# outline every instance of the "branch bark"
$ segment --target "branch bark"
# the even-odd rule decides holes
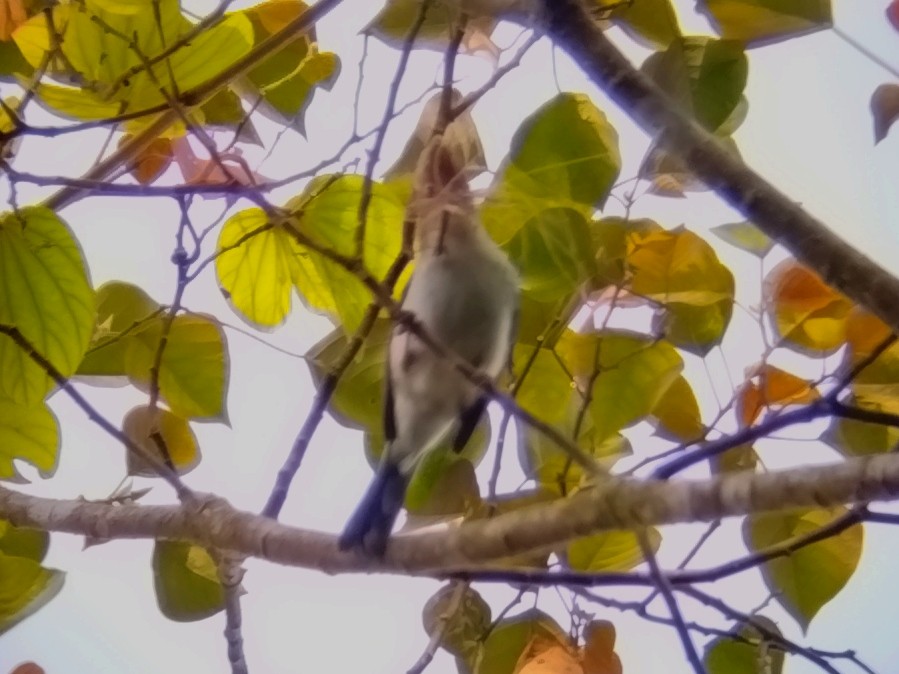
[[[553,38],[580,66],[591,80],[614,100],[642,127],[654,136],[664,139],[667,149],[673,152],[704,182],[771,237],[783,245],[798,259],[813,269],[829,284],[874,313],[894,330],[899,332],[899,280],[848,244],[738,159],[733,157],[705,130],[681,111],[678,106],[630,63],[607,38],[595,21],[585,12],[583,0],[542,0],[545,28]]]
[[[282,564],[318,569],[329,573],[374,572],[440,576],[480,567],[492,561],[532,551],[552,549],[573,538],[606,530],[686,522],[711,521],[722,517],[801,507],[824,507],[839,504],[899,499],[899,454],[888,454],[847,460],[834,465],[800,468],[758,475],[747,473],[730,475],[708,480],[671,482],[609,478],[606,482],[560,501],[538,505],[485,520],[476,520],[448,530],[393,537],[384,561],[377,564],[364,557],[338,552],[334,535],[286,526],[264,517],[236,510],[219,497],[208,496],[177,506],[112,505],[94,502],[40,498],[0,487],[0,516],[15,525],[103,538],[164,538],[189,541],[204,547],[230,551]]]

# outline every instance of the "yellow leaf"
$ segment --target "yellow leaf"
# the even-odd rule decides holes
[[[515,670],[515,674],[583,674],[583,670],[576,655],[564,645],[542,640],[537,636],[523,653]]]
[[[55,470],[57,464],[59,444],[59,427],[55,416],[43,402],[28,404],[17,403],[8,399],[0,398],[0,479],[16,480],[19,475],[14,463],[15,460],[24,460],[34,465],[44,477],[49,477]]]
[[[59,592],[63,585],[65,574],[59,571],[45,568],[32,559],[7,555],[0,553],[0,636],[14,625],[33,613],[43,606]]]
[[[168,459],[180,475],[186,474],[200,462],[199,450],[197,440],[187,420],[178,417],[168,410],[141,405],[133,408],[126,414],[122,428],[125,435],[148,454],[164,462]],[[157,476],[156,470],[139,456],[130,451],[127,456],[128,474],[153,477]]]
[[[665,392],[652,412],[653,417],[657,420],[657,432],[661,435],[668,436],[681,441],[692,441],[701,437],[704,429],[698,404],[695,394],[689,383],[683,376],[679,376]]]
[[[221,287],[239,315],[252,324],[263,327],[273,327],[282,323],[290,312],[292,287],[302,268],[309,266],[293,239],[283,229],[272,227],[263,209],[251,208],[237,213],[227,220],[221,231],[217,245],[216,270]]]
[[[775,2],[768,0],[702,0],[697,3],[698,10],[707,16],[723,37],[755,45],[767,44],[828,28],[832,25],[831,0],[815,0],[801,1],[779,0]]]
[[[636,532],[629,530],[620,530],[600,533],[572,541],[567,547],[567,556],[570,567],[578,571],[593,572],[628,571],[644,561],[643,553]],[[646,530],[652,552],[657,552],[661,542],[661,534],[656,528],[651,527]]]

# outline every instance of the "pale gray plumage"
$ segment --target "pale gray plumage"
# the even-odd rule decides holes
[[[479,224],[467,181],[442,137],[435,137],[425,150],[419,163],[411,209],[416,220],[417,246],[415,267],[401,306],[414,315],[430,336],[494,380],[508,364],[515,333],[518,304],[518,276],[513,266]],[[453,449],[462,450],[487,404],[483,392],[446,359],[439,356],[404,326],[396,325],[389,344],[385,421],[386,450],[376,477],[340,538],[340,548],[357,548],[368,554],[381,556],[402,503],[407,482],[421,456],[453,431]]]

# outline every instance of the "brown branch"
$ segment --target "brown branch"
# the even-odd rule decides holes
[[[675,154],[704,182],[771,237],[783,245],[798,259],[813,269],[829,284],[859,304],[865,306],[895,330],[899,332],[899,311],[896,300],[899,295],[899,280],[855,249],[723,148],[714,137],[687,116],[641,72],[637,71],[609,40],[584,9],[582,0],[543,0],[544,23],[547,31],[584,71],[590,79],[613,99],[641,126],[653,135],[662,138],[667,149]]]
[[[464,578],[464,571],[477,572],[488,562],[532,551],[551,550],[574,538],[608,530],[685,522],[707,522],[723,517],[806,507],[825,507],[840,504],[899,499],[899,454],[888,454],[847,460],[833,465],[800,468],[757,475],[746,472],[708,480],[667,482],[608,478],[604,484],[577,493],[569,498],[500,515],[492,519],[472,521],[452,530],[393,536],[384,562],[376,563],[363,557],[338,551],[334,535],[285,526],[270,519],[234,509],[223,500],[210,496],[176,506],[117,505],[39,498],[0,487],[0,516],[15,525],[106,538],[164,538],[189,541],[201,546],[332,573],[358,571]]]

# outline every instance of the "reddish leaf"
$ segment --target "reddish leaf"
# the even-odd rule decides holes
[[[34,662],[25,662],[15,667],[10,674],[45,674],[45,670]]]
[[[173,141],[173,155],[187,184],[213,185],[235,183],[241,185],[253,185],[265,179],[251,171],[238,150],[217,153],[217,158],[204,159],[197,156],[187,138],[182,137]]]
[[[885,11],[887,18],[893,27],[899,32],[899,0],[893,0]]]
[[[881,84],[871,96],[870,107],[874,123],[874,129],[875,145],[885,138],[891,126],[899,116],[899,84]]]

